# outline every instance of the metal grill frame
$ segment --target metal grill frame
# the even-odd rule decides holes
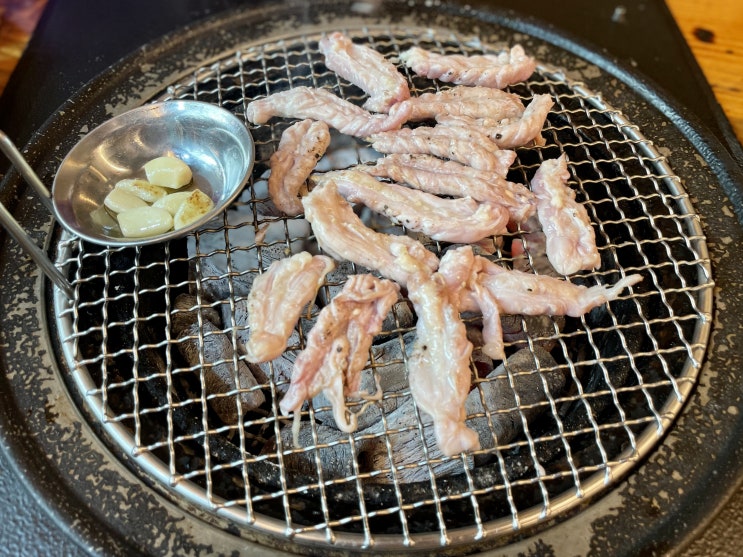
[[[640,436],[629,435],[633,440],[631,449],[606,462],[603,472],[597,468],[589,479],[577,484],[577,492],[546,501],[545,507],[518,511],[510,519],[476,524],[474,529],[448,530],[440,516],[440,531],[429,534],[403,534],[402,545],[425,548],[459,544],[528,527],[558,516],[603,490],[632,469],[659,441],[680,410],[694,384],[709,333],[711,300],[711,273],[703,234],[688,197],[662,156],[622,114],[603,102],[600,96],[569,80],[561,70],[541,65],[538,73],[556,82],[570,83],[570,87],[594,109],[603,112],[628,140],[639,157],[652,166],[648,171],[651,180],[657,180],[670,194],[662,201],[677,211],[674,215],[687,227],[686,232],[678,230],[687,240],[689,249],[696,254],[696,260],[684,263],[698,267],[698,321],[693,340],[684,347],[690,355],[688,366],[676,377],[669,374],[674,393],[660,410],[654,410],[647,427]],[[312,543],[332,543],[337,547],[398,547],[398,536],[375,535],[367,530],[362,539],[321,524],[310,527],[292,528],[289,519],[285,522],[243,513],[241,506],[214,501],[208,491],[205,499],[202,489],[175,473],[172,466],[167,467],[140,445],[139,438],[110,415],[105,402],[105,392],[92,382],[78,357],[74,341],[78,336],[70,320],[74,320],[74,314],[58,294],[55,298],[55,310],[60,319],[60,336],[69,342],[63,342],[66,360],[75,371],[74,378],[94,413],[124,451],[134,455],[138,465],[148,474],[191,502],[241,524],[250,524],[274,534]],[[62,238],[60,265],[67,268],[80,254],[76,240]],[[194,80],[193,85],[205,76],[226,69],[217,63],[209,66]],[[477,490],[460,495],[472,498],[476,509]],[[438,510],[447,497],[438,497],[432,502]],[[529,437],[527,429],[527,444],[533,452],[534,441]],[[178,89],[170,87],[167,95],[178,95]],[[599,434],[600,426],[596,423],[594,433]],[[555,400],[549,400],[550,404],[554,412]],[[289,506],[284,493],[285,509]],[[612,398],[619,395],[612,390]],[[249,51],[249,45],[241,50]]]

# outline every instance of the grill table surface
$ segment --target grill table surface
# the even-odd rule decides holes
[[[182,25],[238,4],[234,2],[163,2],[156,4],[134,1],[124,8],[79,0],[59,0],[50,4],[0,103],[0,125],[18,144],[23,145],[58,106],[96,74],[137,47]],[[604,49],[621,62],[637,61],[637,70],[653,77],[653,83],[676,93],[679,103],[693,110],[697,117],[707,122],[714,134],[737,156],[740,149],[710,93],[662,2],[628,2],[626,27],[616,27],[611,20],[613,6],[596,7],[594,3],[579,1],[560,6],[547,2],[536,1],[531,3],[497,2],[492,5],[517,9],[525,15],[534,14],[558,28],[577,35]],[[23,547],[39,554],[77,554],[83,552],[38,507],[12,475],[3,455],[0,478],[4,503],[0,508],[3,525],[3,543],[11,551]],[[627,41],[627,28],[637,28],[638,40]],[[86,32],[70,33],[70,29],[83,28]],[[662,60],[651,52],[663,52]]]

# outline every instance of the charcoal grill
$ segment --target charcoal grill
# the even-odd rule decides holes
[[[90,427],[122,476],[153,491],[165,512],[186,516],[181,533],[198,537],[198,524],[209,531],[209,543],[223,548],[248,541],[297,552],[341,550],[463,552],[494,548],[520,551],[520,540],[537,533],[544,536],[607,504],[604,495],[656,453],[683,410],[707,361],[714,301],[708,236],[699,213],[700,188],[716,179],[702,166],[669,154],[658,131],[666,122],[620,81],[607,90],[603,71],[531,34],[514,31],[498,20],[464,11],[443,23],[439,15],[381,22],[360,14],[294,27],[267,17],[265,35],[247,42],[242,34],[252,18],[227,26],[216,50],[209,40],[190,46],[213,54],[126,99],[120,108],[155,101],[194,99],[217,104],[243,117],[246,103],[267,94],[299,85],[326,87],[354,103],[364,95],[325,69],[316,44],[323,33],[338,29],[392,57],[413,44],[449,53],[491,53],[516,40],[541,60],[537,72],[527,83],[511,88],[527,102],[536,93],[550,93],[557,102],[544,130],[546,146],[520,149],[509,178],[526,184],[542,160],[567,153],[572,183],[596,225],[602,268],[570,279],[585,285],[612,282],[637,271],[644,279],[613,303],[531,338],[535,344],[548,338],[554,344],[555,366],[567,377],[568,389],[557,395],[546,394],[541,416],[529,419],[516,391],[514,408],[490,408],[485,418],[516,410],[525,432],[520,437],[468,458],[452,457],[454,473],[435,475],[424,451],[417,466],[428,473],[425,481],[400,482],[398,469],[367,469],[359,458],[345,477],[333,476],[322,462],[329,445],[270,447],[270,439],[290,422],[278,413],[281,383],[271,372],[262,387],[270,402],[258,413],[246,413],[237,424],[221,423],[209,409],[215,395],[204,393],[198,371],[181,361],[170,327],[177,293],[196,293],[198,320],[205,321],[208,309],[230,309],[245,296],[240,281],[265,270],[277,251],[284,254],[312,246],[312,236],[299,220],[264,213],[267,163],[287,122],[253,127],[257,161],[251,182],[229,211],[186,240],[138,248],[106,249],[79,241],[58,229],[43,230],[54,262],[69,278],[74,294],[71,300],[58,290],[46,289],[50,303],[46,341],[60,371],[53,390],[70,397],[70,421]],[[326,166],[367,162],[371,156],[359,141],[346,143],[336,136]],[[310,473],[294,471],[287,462],[299,452],[311,453],[315,466]],[[442,84],[409,76],[414,95],[434,90]],[[221,325],[237,354],[240,325],[229,320]],[[385,335],[400,338],[412,329],[397,322]],[[376,436],[389,447],[399,431],[388,428]],[[301,419],[315,425],[320,408],[310,406]],[[357,446],[364,436],[356,433],[333,443]],[[390,362],[373,360],[365,373],[377,373]],[[417,412],[408,426],[423,431],[426,426]],[[493,256],[508,266],[511,257],[504,248]],[[266,226],[271,230],[263,241],[255,240]],[[294,353],[303,347],[305,334],[301,332]],[[216,287],[227,288],[227,295],[213,296]],[[506,244],[522,235],[518,231],[506,236]],[[480,23],[476,33],[469,24],[475,16]],[[410,397],[405,390],[384,396]],[[430,249],[439,253],[443,246],[429,242]],[[511,386],[519,376],[506,373]],[[239,355],[221,362],[234,365]]]

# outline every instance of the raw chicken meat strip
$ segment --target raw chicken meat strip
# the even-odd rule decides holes
[[[531,187],[536,196],[538,218],[546,238],[546,251],[548,259],[556,271],[564,275],[569,275],[582,270],[591,270],[601,266],[601,258],[596,245],[595,234],[585,207],[575,200],[576,193],[567,184],[570,175],[567,166],[566,158],[564,154],[558,158],[544,161],[537,170],[531,182]]]
[[[428,154],[462,163],[475,169],[491,171],[504,176],[513,162],[516,154],[511,151],[501,151],[497,145],[475,128],[470,134],[461,129],[455,132],[445,126],[426,127],[422,126],[415,128],[406,128],[374,134],[367,138],[372,148],[381,153],[390,154]]]
[[[547,275],[562,279],[564,278],[550,263],[546,253],[546,239],[535,214],[521,225],[522,232],[519,238],[513,238],[511,246],[512,269],[539,275]],[[565,316],[536,315],[532,316],[511,314],[502,316],[501,320],[503,332],[503,340],[516,347],[536,341],[549,351],[556,345],[556,335],[565,325]]]
[[[523,185],[510,182],[504,178],[492,172],[480,171],[453,161],[445,161],[429,155],[391,154],[376,160],[375,165],[365,165],[356,167],[375,176],[388,178],[432,194],[460,197],[471,197],[477,201],[494,203],[507,207],[512,222],[521,222],[536,212],[536,207],[534,194]]]
[[[334,182],[342,196],[351,203],[360,203],[410,230],[423,233],[434,240],[440,241],[464,243],[475,242],[487,237],[503,233],[506,229],[509,216],[508,211],[502,206],[490,203],[479,203],[470,198],[447,199],[392,183],[383,183],[366,173],[357,170],[334,171],[323,175],[317,175],[316,184],[322,184],[330,180]]]
[[[284,415],[299,411],[303,403],[322,392],[331,403],[336,427],[349,434],[357,429],[357,416],[346,407],[345,397],[358,394],[361,373],[366,363],[374,336],[381,331],[383,321],[392,306],[398,300],[399,287],[393,282],[366,274],[362,275],[351,275],[340,293],[333,298],[332,302],[321,310],[316,323],[310,331],[305,350],[297,357],[291,378],[291,385],[279,405]]]
[[[315,298],[325,276],[335,265],[330,257],[319,255],[313,256],[307,252],[301,252],[290,257],[274,261],[264,273],[255,278],[247,302],[250,336],[245,348],[248,360],[254,364],[274,359],[282,354],[305,306]]]
[[[483,344],[481,348],[483,353],[493,359],[500,360],[505,358],[503,338],[499,307],[496,297],[477,280],[477,273],[475,256],[472,249],[469,247],[450,249],[442,256],[438,271],[444,278],[457,308],[461,311],[479,311],[482,315],[482,326]]]
[[[411,108],[401,103],[392,106],[388,114],[373,114],[335,95],[327,89],[306,87],[302,86],[276,93],[264,98],[253,101],[246,108],[246,117],[252,124],[265,124],[273,117],[306,119],[307,118],[324,122],[344,134],[359,137],[364,137],[381,132],[399,128],[408,118]]]
[[[464,405],[471,383],[470,357],[474,346],[467,338],[466,328],[460,317],[443,276],[439,273],[411,272],[408,282],[408,295],[418,315],[416,330],[417,338],[408,362],[410,391],[417,405],[432,417],[438,447],[447,456],[478,449],[480,445],[478,435],[465,425],[466,415]]]
[[[517,95],[500,90],[487,87],[456,86],[452,88],[434,93],[425,93],[407,100],[403,102],[413,107],[408,121],[418,121],[432,119],[441,114],[448,114],[454,116],[464,116],[474,118],[486,118],[498,121],[505,119],[513,119],[520,118],[524,111],[524,106],[521,100]]]
[[[642,277],[637,274],[629,275],[611,286],[601,285],[590,287],[579,285],[554,277],[507,269],[482,256],[474,255],[471,245],[448,250],[442,258],[438,272],[443,278],[460,311],[482,312],[484,348],[491,357],[502,358],[502,326],[499,314],[538,316],[545,315],[578,317],[598,306],[617,298],[624,289],[639,282]]]
[[[415,332],[413,330],[406,333],[400,338],[395,334],[392,339],[380,343],[381,339],[376,336],[369,353],[369,360],[374,363],[374,370],[367,373],[362,373],[357,392],[363,393],[363,411],[355,411],[358,431],[380,423],[383,415],[389,415],[406,402],[412,399],[407,395],[408,389],[406,358],[415,340]],[[333,410],[327,398],[321,393],[312,399],[315,420],[331,427],[337,427],[333,415]],[[383,324],[381,334],[398,328],[393,324],[389,327]],[[376,403],[370,406],[365,403],[373,399]],[[387,317],[395,311],[394,305]],[[362,401],[354,400],[357,405]],[[400,305],[401,299],[395,304]]]
[[[508,86],[528,79],[536,69],[536,64],[534,58],[527,56],[523,48],[519,45],[515,45],[508,51],[495,55],[443,55],[417,47],[413,47],[400,54],[400,60],[415,73],[420,76],[441,81],[463,85],[483,86],[502,89]]]
[[[433,272],[438,266],[438,258],[417,240],[404,235],[398,236],[379,233],[367,227],[354,212],[351,206],[338,192],[338,188],[332,180],[327,180],[321,185],[315,186],[311,192],[302,199],[305,210],[305,217],[311,224],[318,243],[323,250],[331,256],[339,260],[347,260],[370,269],[376,269],[385,277],[395,281],[402,286],[406,285],[409,273],[404,267],[404,263],[411,260]]]
[[[453,127],[461,127],[480,130],[484,133],[501,149],[510,149],[526,145],[532,142],[538,145],[544,145],[545,141],[541,135],[546,119],[555,102],[549,94],[539,94],[534,97],[520,117],[500,121],[487,118],[474,118],[443,113],[436,116],[436,121],[441,125]]]
[[[277,149],[270,159],[271,174],[268,179],[268,188],[269,194],[276,207],[286,214],[292,216],[300,215],[304,209],[298,196],[300,190],[320,159],[324,154],[330,142],[330,135],[328,125],[322,122],[305,119],[294,124],[285,130],[282,135]]]
[[[362,107],[369,111],[387,113],[394,104],[409,98],[410,93],[407,81],[394,65],[381,54],[370,47],[356,44],[340,32],[335,32],[319,40],[319,49],[325,56],[325,64],[329,69],[362,89],[370,96]]]
[[[493,166],[492,170],[500,176],[505,178],[511,166],[514,162],[517,156],[515,150],[502,149],[494,142],[490,138],[487,134],[477,129],[460,126],[441,126],[437,125],[432,129],[437,129],[444,134],[462,141],[468,142],[482,146],[491,151],[493,156],[497,162]]]
[[[621,279],[613,285],[599,285],[588,287],[576,284],[550,276],[536,275],[515,270],[509,270],[481,256],[474,256],[481,269],[477,279],[496,298],[501,312],[506,313],[529,315],[567,315],[573,317],[578,317],[598,306],[617,298],[624,289],[641,281],[642,277],[638,274],[629,275]]]

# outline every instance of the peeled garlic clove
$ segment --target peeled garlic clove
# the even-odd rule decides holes
[[[125,237],[140,238],[158,235],[167,232],[173,228],[173,218],[167,210],[150,206],[146,206],[128,210],[117,214],[118,223],[122,233]]]
[[[214,203],[208,195],[199,190],[194,190],[179,208],[174,217],[174,227],[176,230],[184,227],[199,219],[214,207]]]
[[[182,204],[191,196],[192,192],[188,191],[184,192],[177,192],[166,195],[166,196],[155,201],[152,206],[167,210],[171,215],[175,215]]]
[[[144,200],[122,189],[115,188],[108,194],[104,200],[104,205],[109,209],[115,213],[119,213],[136,208],[143,207],[147,207],[148,205]]]
[[[192,174],[191,170],[187,164],[178,158],[169,156],[164,156],[151,160],[144,165],[144,169],[148,182],[155,185],[173,189],[178,189],[188,184],[192,179]]]
[[[152,184],[145,180],[139,179],[126,179],[118,181],[114,188],[125,191],[149,203],[153,203],[159,199],[163,198],[168,194],[168,190],[160,186]]]

